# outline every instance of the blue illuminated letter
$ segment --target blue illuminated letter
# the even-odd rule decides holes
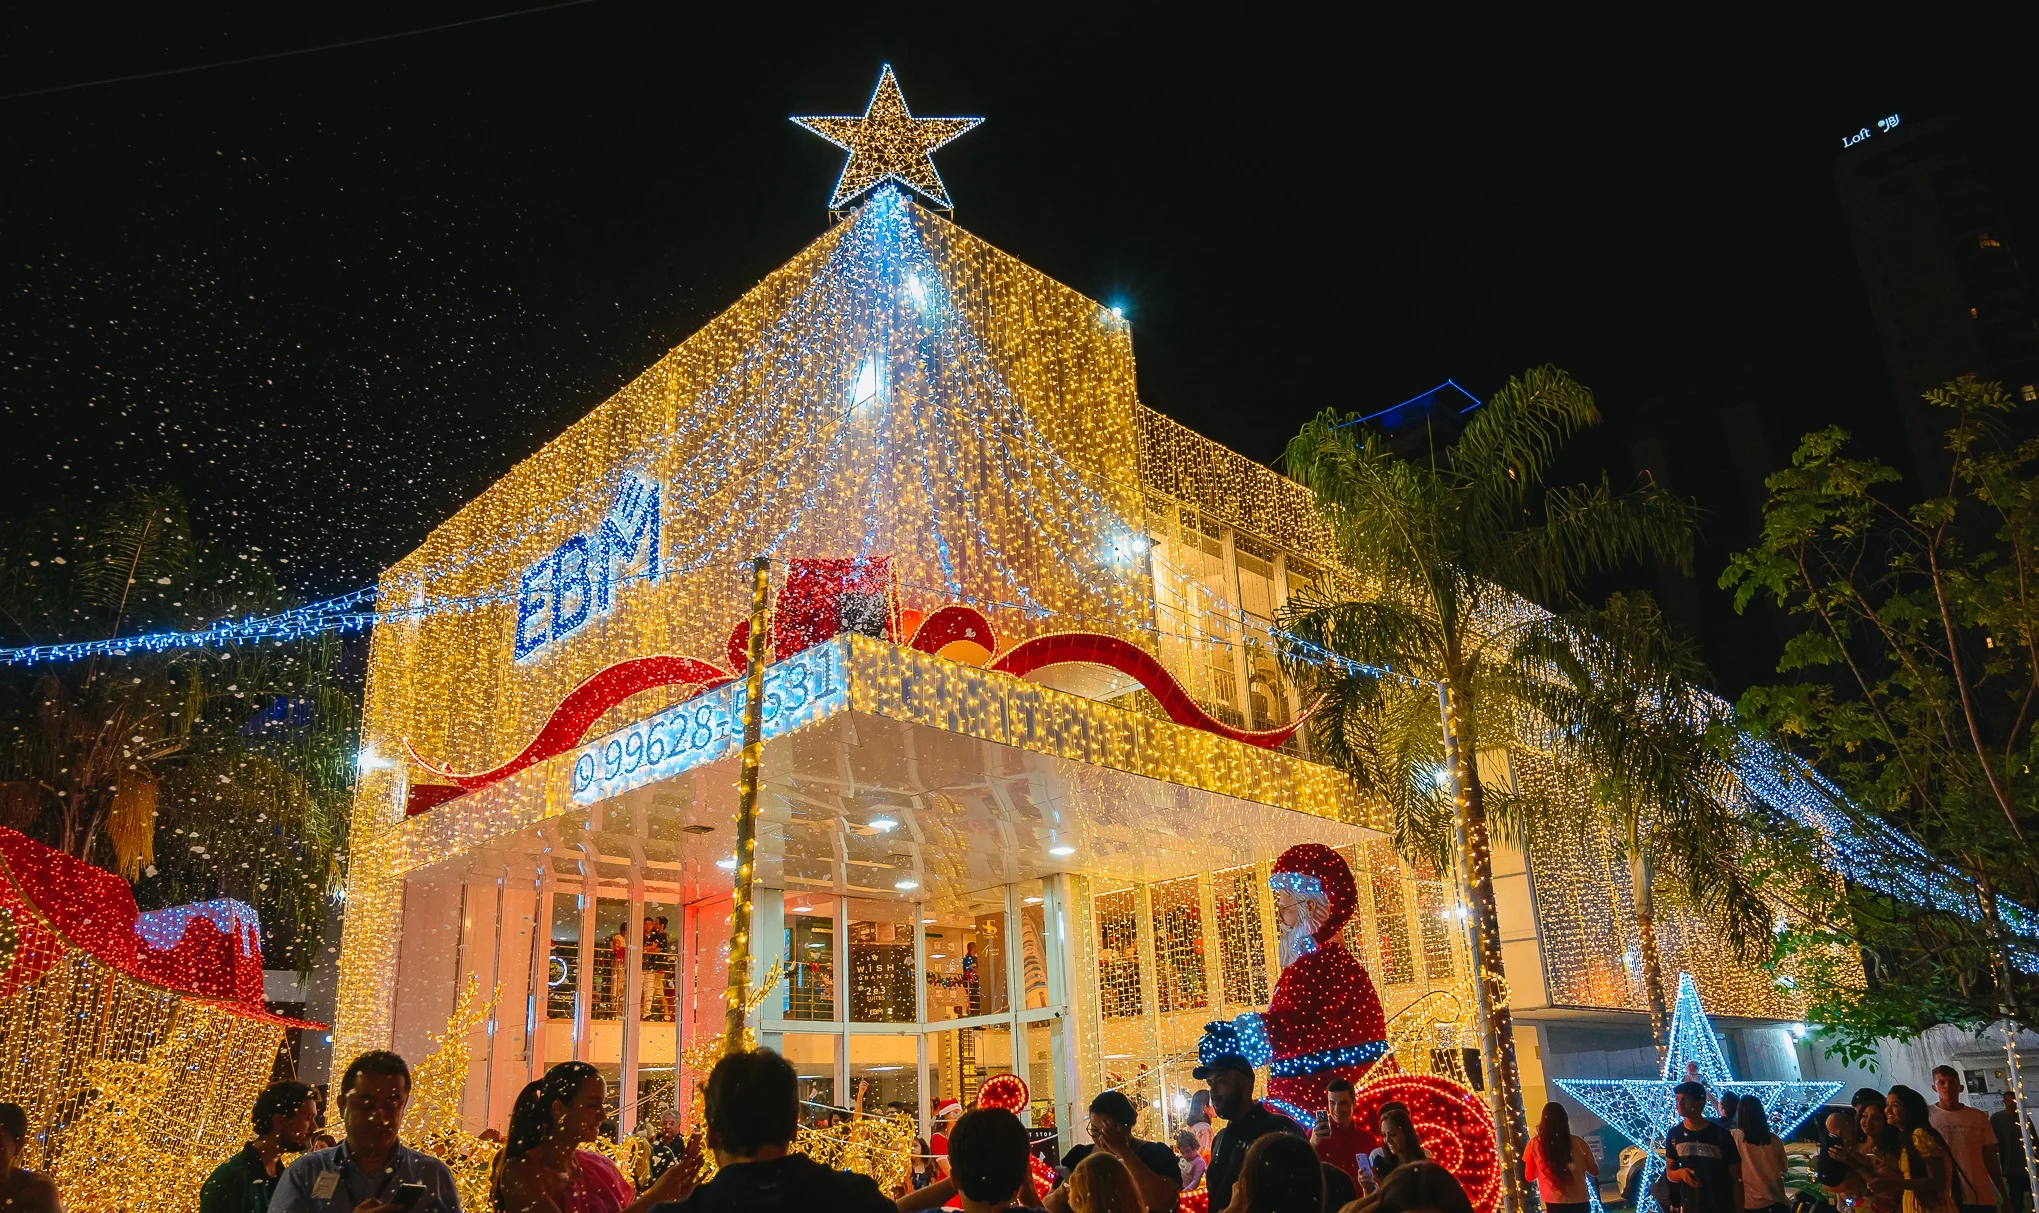
[[[647,485],[633,477],[626,477],[611,512],[600,525],[596,547],[597,568],[595,574],[596,611],[608,614],[613,604],[612,588],[615,583],[629,578],[628,570],[640,546],[645,548],[644,578],[653,582],[659,578],[662,529],[660,490],[657,484]]]
[[[553,573],[550,602],[551,608],[551,639],[561,639],[579,629],[589,620],[592,595],[589,564],[589,541],[585,535],[576,535],[561,544],[550,557]]]
[[[514,658],[520,661],[530,656],[545,645],[550,638],[544,620],[549,598],[549,586],[543,583],[549,579],[554,559],[549,556],[534,565],[524,573],[520,581],[517,603],[514,643]],[[530,626],[535,619],[539,624],[535,632]]]

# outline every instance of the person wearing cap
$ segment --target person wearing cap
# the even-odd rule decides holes
[[[1225,1051],[1218,1038],[1207,1036],[1200,1048],[1200,1062],[1192,1076],[1207,1083],[1214,1112],[1227,1122],[1213,1140],[1211,1159],[1205,1173],[1210,1210],[1223,1210],[1230,1204],[1233,1188],[1239,1176],[1249,1147],[1265,1134],[1283,1132],[1304,1136],[1304,1130],[1291,1118],[1273,1110],[1254,1097],[1255,1075],[1253,1065],[1239,1052]]]

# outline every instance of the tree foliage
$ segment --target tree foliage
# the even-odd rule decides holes
[[[1761,542],[1736,556],[1720,578],[1740,610],[1761,595],[1800,622],[1777,667],[1788,680],[1748,691],[1738,706],[1745,721],[1792,744],[1834,782],[1834,795],[1808,782],[1845,835],[1868,839],[1890,827],[1923,844],[1927,858],[1907,857],[1904,849],[1857,845],[1855,859],[1885,878],[1852,883],[1844,904],[1794,930],[1779,946],[1802,953],[1816,943],[1845,942],[1863,949],[1870,984],[1837,970],[1816,989],[1816,1014],[1838,1034],[1837,1046],[1859,1055],[1877,1035],[1908,1035],[1942,1021],[1974,1026],[2008,1013],[2030,1023],[2034,996],[2035,931],[2029,909],[2039,906],[2039,865],[2033,847],[2039,737],[2039,439],[2016,437],[2019,405],[1997,385],[1964,376],[1925,398],[1945,411],[1951,467],[1937,494],[1910,501],[1894,468],[1851,452],[1849,434],[1835,427],[1804,436],[1789,468],[1770,476]],[[1924,906],[1877,891],[1902,883],[1936,888],[1938,905]]]
[[[1499,933],[1489,865],[1489,819],[1518,832],[1530,805],[1480,779],[1476,754],[1517,741],[1523,724],[1524,645],[1549,617],[1536,602],[1565,604],[1582,578],[1625,561],[1665,556],[1689,567],[1692,542],[1689,506],[1649,482],[1619,494],[1608,483],[1546,486],[1566,441],[1600,419],[1591,393],[1560,370],[1544,366],[1510,380],[1472,417],[1458,439],[1427,462],[1403,459],[1357,418],[1326,412],[1307,424],[1286,449],[1285,470],[1311,489],[1355,583],[1293,599],[1281,612],[1287,672],[1307,691],[1325,696],[1310,735],[1317,751],[1394,807],[1404,850],[1443,858],[1457,824],[1462,828],[1474,920],[1493,986],[1499,977]],[[1525,1136],[1503,983],[1493,991],[1500,1086],[1511,1098],[1509,1135],[1519,1148]],[[1446,688],[1456,712],[1461,811],[1446,798],[1437,688]]]
[[[328,894],[338,883],[358,710],[339,678],[340,642],[327,639],[182,650],[0,668],[0,821],[79,858],[123,873],[145,908],[224,895],[249,901],[263,914],[270,963],[309,966]],[[164,629],[199,630],[218,618],[270,611],[286,603],[259,551],[229,551],[195,536],[182,497],[172,490],[139,490],[96,509],[63,502],[0,521],[0,630],[9,646],[102,639]]]

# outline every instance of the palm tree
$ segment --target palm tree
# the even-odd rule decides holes
[[[1546,748],[1567,771],[1566,783],[1587,788],[1589,820],[1569,824],[1610,829],[1620,838],[1629,864],[1647,1000],[1659,1057],[1668,1049],[1669,996],[1657,942],[1656,874],[1661,869],[1675,878],[1681,898],[1724,929],[1732,947],[1747,960],[1768,952],[1769,910],[1737,839],[1747,832],[1741,809],[1747,800],[1736,767],[1738,733],[1725,704],[1698,688],[1706,672],[1689,641],[1674,631],[1649,595],[1613,595],[1603,607],[1532,627],[1517,651],[1511,697],[1531,711]]]
[[[1618,496],[1604,477],[1598,485],[1543,486],[1564,443],[1599,419],[1591,393],[1560,370],[1544,366],[1510,380],[1476,413],[1454,443],[1420,463],[1389,452],[1378,434],[1330,411],[1310,421],[1286,448],[1285,470],[1310,489],[1356,584],[1292,601],[1280,620],[1292,637],[1282,656],[1292,678],[1326,698],[1311,736],[1324,754],[1395,805],[1404,844],[1420,843],[1416,828],[1454,818],[1471,909],[1492,1078],[1504,1102],[1500,1128],[1510,1204],[1520,1208],[1515,1165],[1527,1138],[1491,875],[1489,801],[1475,762],[1484,738],[1509,738],[1517,648],[1545,614],[1530,604],[1565,597],[1583,577],[1630,560],[1664,556],[1689,569],[1692,531],[1688,505],[1649,482]],[[1426,697],[1433,713],[1442,702],[1448,723],[1432,748],[1417,725]],[[1438,774],[1455,775],[1456,804],[1439,803]],[[1505,797],[1492,797],[1505,819],[1520,808]],[[1382,668],[1429,686],[1374,676]],[[1381,723],[1401,722],[1382,742]]]

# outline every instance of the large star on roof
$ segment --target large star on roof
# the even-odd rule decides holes
[[[932,161],[931,153],[982,122],[980,117],[916,118],[910,113],[891,67],[886,64],[863,116],[823,116],[795,117],[791,120],[851,153],[829,202],[830,209],[842,208],[883,181],[894,180],[942,207],[954,206]]]
[[[1705,1016],[1690,973],[1681,973],[1666,1058],[1659,1079],[1556,1079],[1556,1084],[1623,1136],[1646,1151],[1648,1158],[1638,1188],[1636,1213],[1658,1213],[1649,1191],[1651,1184],[1664,1173],[1663,1141],[1677,1118],[1673,1088],[1683,1081],[1688,1061],[1696,1064],[1700,1079],[1714,1096],[1729,1092],[1760,1099],[1771,1130],[1782,1140],[1842,1089],[1839,1082],[1776,1081],[1760,1082],[1734,1079]]]

